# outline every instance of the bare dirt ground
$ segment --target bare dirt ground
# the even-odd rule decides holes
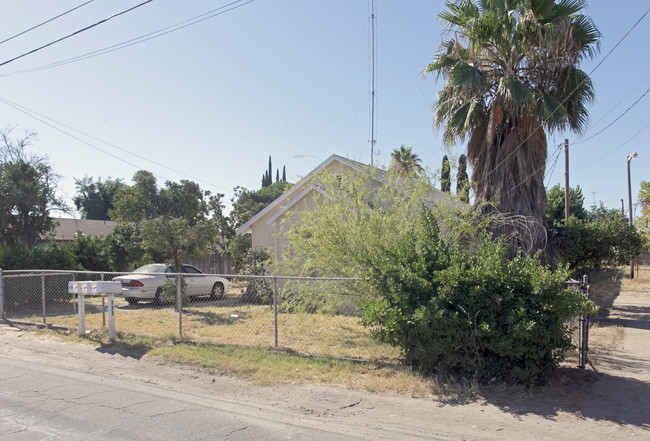
[[[575,439],[650,440],[650,295],[645,290],[610,292],[606,288],[603,299],[611,302],[606,313],[596,319],[591,335],[596,343],[590,356],[591,366],[582,371],[568,365],[560,370],[547,386],[534,390],[500,386],[482,389],[476,393],[465,396],[417,398],[369,393],[333,386],[311,385],[284,385],[272,387],[261,387],[239,380],[177,366],[162,365],[146,356],[141,358],[104,347],[70,343],[0,323],[0,355],[32,362],[116,378],[122,378],[206,396],[215,395],[305,425],[325,425],[349,428],[351,437],[365,439],[502,439],[511,440],[530,439],[539,440]]]

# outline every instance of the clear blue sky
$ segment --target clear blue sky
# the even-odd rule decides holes
[[[193,179],[208,191],[225,193],[228,200],[235,186],[258,189],[270,155],[276,168],[286,164],[288,179],[294,182],[334,152],[367,163],[370,159],[370,0],[257,0],[210,19],[162,37],[96,57],[47,69],[38,68],[120,43],[189,19],[229,3],[211,0],[155,0],[149,4],[60,43],[0,67],[0,97],[40,114],[41,122],[0,101],[0,126],[16,126],[15,136],[32,129],[40,134],[31,151],[48,156],[60,178],[61,195],[70,203],[75,191],[73,177],[121,177],[128,183],[137,169],[146,169],[157,175],[160,186],[167,180]],[[421,71],[436,55],[443,33],[438,15],[444,2],[419,0],[377,0],[377,164],[389,165],[391,151],[403,144],[411,146],[430,170],[439,169],[443,154],[459,155],[465,150],[462,144],[443,151],[439,134],[432,126],[431,104],[442,83],[434,77],[422,78]],[[627,201],[626,156],[635,151],[640,155],[632,161],[632,187],[635,200],[641,180],[650,180],[650,96],[646,97],[609,129],[580,145],[576,134],[549,134],[549,157],[566,136],[571,142],[570,186],[581,185],[588,206],[601,200],[610,208],[620,208],[620,199]],[[650,87],[649,14],[592,75],[598,97],[591,108],[591,125],[584,138],[597,133],[620,115]],[[142,2],[136,0],[96,0],[78,10],[0,46],[0,63]],[[603,34],[600,55],[582,67],[590,73],[650,6],[646,0],[610,2],[592,0],[588,12]],[[86,0],[3,1],[0,41],[78,5]],[[547,187],[564,182],[564,156],[548,164]],[[83,143],[45,124],[43,120],[87,142]]]

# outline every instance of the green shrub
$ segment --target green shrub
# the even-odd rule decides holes
[[[572,217],[562,222],[562,226],[558,228],[555,243],[560,252],[560,262],[575,271],[612,267],[629,264],[632,256],[638,256],[643,246],[643,238],[636,228],[629,226],[628,222],[617,210],[584,220],[580,220]]]
[[[542,382],[572,345],[564,319],[590,310],[590,304],[582,295],[563,287],[568,274],[565,270],[553,272],[543,266],[537,256],[506,259],[507,248],[483,234],[477,238],[476,248],[471,252],[448,245],[440,236],[438,226],[431,213],[423,213],[422,228],[414,229],[402,243],[367,256],[364,263],[369,270],[365,279],[379,292],[380,300],[364,302],[363,322],[381,340],[401,348],[408,363],[422,371],[459,374],[483,382],[493,380],[522,382],[530,385]]]
[[[271,282],[267,279],[261,279],[253,278],[247,279],[247,284],[246,289],[241,299],[246,303],[265,304],[273,304],[273,287]],[[253,275],[262,276],[266,274],[265,264],[269,264],[270,255],[264,247],[255,247],[248,250],[241,268],[242,275]]]
[[[177,282],[176,277],[168,280],[161,286],[163,294],[162,301],[167,304],[177,305]],[[190,302],[190,298],[187,294],[187,285],[185,280],[181,277],[181,286],[182,298],[181,300],[182,306],[188,306]]]

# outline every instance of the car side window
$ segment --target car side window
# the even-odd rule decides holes
[[[165,271],[165,273],[174,273],[175,271],[173,267],[168,267]]]
[[[197,269],[191,266],[184,266],[183,268],[183,272],[185,272],[195,274],[200,274],[200,271]]]

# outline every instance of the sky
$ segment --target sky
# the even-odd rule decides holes
[[[236,186],[258,189],[271,154],[274,169],[286,166],[288,181],[296,182],[333,153],[366,163],[370,162],[371,33],[370,0],[155,0],[50,46],[0,66],[0,128],[13,128],[12,136],[19,138],[30,130],[39,133],[29,152],[46,156],[60,178],[59,195],[74,209],[75,178],[121,178],[130,185],[133,174],[141,168],[153,172],[161,187],[165,181],[193,180],[212,193],[223,193],[229,201]],[[633,200],[637,195],[642,180],[650,181],[650,95],[650,50],[650,17],[648,0],[610,2],[590,0],[587,12],[602,33],[600,53],[580,66],[592,77],[597,98],[590,107],[591,122],[584,133],[548,133],[547,188],[564,183],[564,154],[557,147],[568,138],[570,147],[570,187],[581,186],[587,207],[602,201],[609,208],[627,207],[627,155],[639,153],[630,163]],[[432,172],[440,168],[444,154],[456,157],[464,152],[464,144],[442,148],[441,131],[434,128],[431,106],[444,80],[421,73],[434,58],[446,33],[438,16],[445,4],[438,0],[375,0],[376,16],[376,126],[375,165],[389,166],[391,152],[401,145],[410,146]],[[139,4],[145,0],[95,0],[32,31],[0,43],[0,64]],[[80,5],[88,0],[0,0],[2,15],[0,42]],[[77,58],[182,23],[189,26],[143,42],[88,58]],[[203,21],[191,24],[195,16]]]

